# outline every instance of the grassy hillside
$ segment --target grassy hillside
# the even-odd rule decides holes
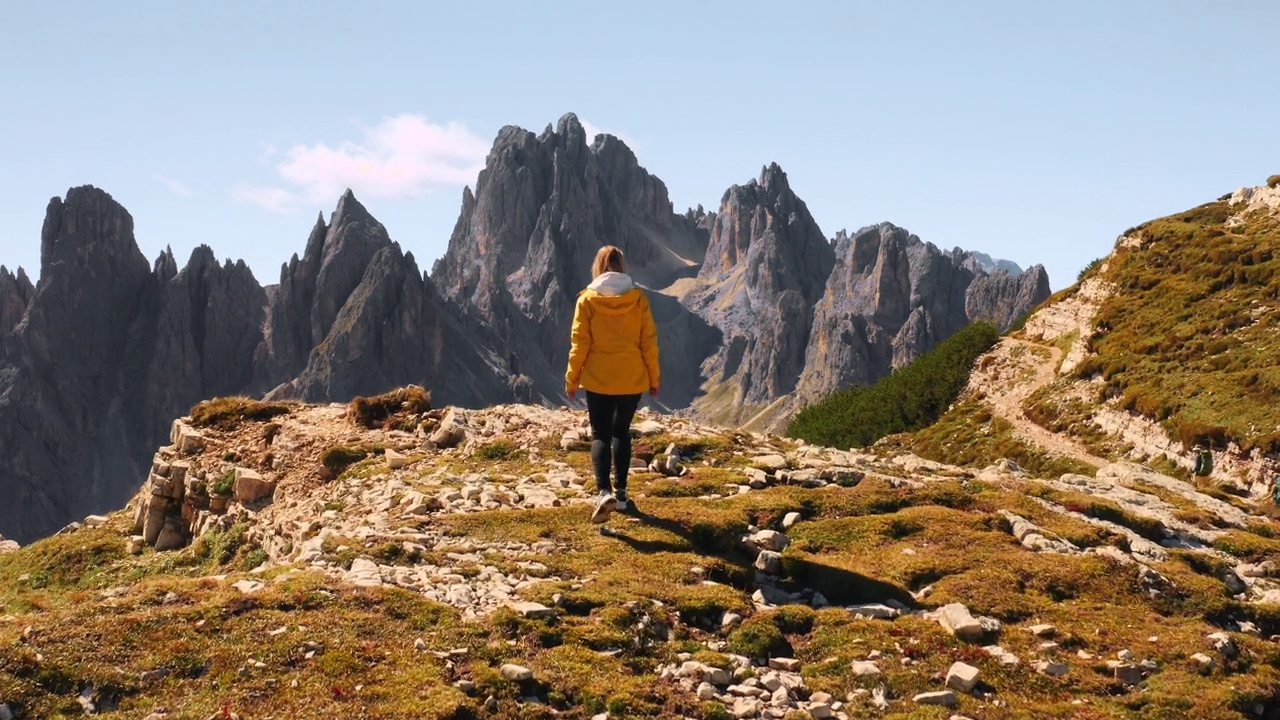
[[[225,522],[181,550],[129,552],[134,517],[123,512],[0,557],[0,702],[19,718],[81,717],[87,702],[103,718],[593,718],[875,718],[942,720],[956,714],[988,720],[1069,720],[1275,718],[1280,707],[1280,605],[1257,602],[1270,580],[1248,576],[1249,591],[1228,583],[1240,563],[1280,555],[1273,526],[1260,518],[1245,522],[1188,486],[1185,496],[1141,479],[1125,497],[1006,472],[977,473],[888,455],[855,454],[664,420],[637,430],[636,455],[660,460],[673,443],[686,471],[674,478],[637,470],[631,485],[641,513],[614,516],[602,531],[590,525],[590,463],[579,414],[513,405],[455,416],[469,440],[457,449],[433,449],[410,433],[365,427],[332,407],[293,406],[285,416],[205,427],[202,449],[184,456],[190,472],[248,462],[278,482],[272,501],[229,508]],[[946,674],[958,661],[979,669],[978,686],[954,694],[950,708],[922,703],[917,694],[944,691]],[[981,634],[966,641],[948,631],[933,614],[951,602],[987,619]],[[322,473],[322,456],[338,444],[383,447],[332,478]],[[1204,526],[1187,529],[1218,548],[1162,550],[1150,542],[1193,517]],[[781,531],[779,557],[768,556],[743,541],[758,529]],[[757,704],[752,697],[781,677],[790,689]],[[710,685],[688,675],[695,672],[726,671]],[[879,620],[862,603],[887,603]],[[532,615],[516,601],[542,604]],[[1160,514],[1174,502],[1179,520]]]
[[[1089,348],[1095,353],[1077,370],[1080,377],[1100,375],[1105,381],[1102,397],[1118,397],[1122,406],[1156,420],[1188,447],[1198,444],[1221,449],[1233,441],[1245,450],[1280,451],[1280,306],[1280,216],[1265,211],[1248,214],[1238,225],[1227,221],[1242,209],[1221,199],[1180,214],[1145,223],[1126,234],[1141,244],[1122,243],[1111,257],[1104,278],[1116,285],[1116,291],[1101,307]]]

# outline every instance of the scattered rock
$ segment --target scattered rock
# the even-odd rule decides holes
[[[973,617],[964,605],[957,603],[951,603],[940,608],[937,615],[938,622],[946,629],[959,639],[967,641],[980,641],[985,633],[985,631],[981,623]]]
[[[773,575],[782,575],[784,571],[781,554],[771,550],[764,550],[759,553],[755,562],[755,568],[763,572]]]
[[[789,512],[784,517],[781,523],[782,530],[789,530],[802,520],[802,515],[798,512]]]
[[[769,667],[776,670],[794,673],[798,673],[801,668],[801,664],[799,660],[792,658],[771,658],[769,661]]]
[[[408,463],[408,457],[390,448],[387,448],[384,453],[388,466],[389,470],[396,470],[405,467]]]
[[[256,502],[273,494],[276,487],[276,482],[266,480],[257,472],[249,468],[235,467],[234,494],[235,499],[242,503]]]
[[[556,611],[538,603],[530,602],[521,602],[513,605],[512,608],[523,617],[530,619],[539,619],[555,617]]]
[[[879,667],[874,661],[852,661],[852,672],[855,677],[865,677],[878,676],[882,673]]]
[[[533,679],[534,675],[532,670],[522,666],[508,663],[501,666],[500,671],[501,675],[508,680],[519,682],[525,682]]]
[[[979,669],[962,662],[954,662],[947,673],[945,682],[948,687],[960,692],[966,693],[971,692],[976,685],[979,677]]]
[[[263,588],[264,584],[258,581],[245,579],[247,580],[241,580],[232,584],[231,587],[238,590],[243,594],[251,594]]]
[[[1199,670],[1203,672],[1211,672],[1216,666],[1216,661],[1211,657],[1203,653],[1196,653],[1190,656],[1190,659],[1197,664]]]
[[[778,454],[768,454],[754,457],[751,461],[756,467],[774,471],[784,470],[789,466],[786,458]]]
[[[1001,647],[996,644],[989,644],[981,649],[990,656],[995,657],[996,661],[1007,667],[1011,667],[1018,664],[1019,661],[1017,656]]]
[[[1056,636],[1057,630],[1055,626],[1047,624],[1037,624],[1029,627],[1028,630],[1035,636],[1043,638],[1050,638]]]
[[[849,606],[848,609],[853,615],[872,619],[893,619],[897,617],[901,614],[901,610],[881,603],[871,603],[859,605]]]
[[[927,692],[918,694],[913,697],[913,702],[920,704],[950,706],[956,705],[957,699],[953,691],[947,690],[945,691]]]
[[[1035,663],[1034,668],[1039,673],[1054,677],[1060,677],[1066,675],[1069,669],[1065,662],[1053,660],[1042,660]]]
[[[750,542],[763,550],[768,550],[780,552],[786,549],[790,542],[789,538],[785,534],[772,530],[761,530],[749,537]]]
[[[1228,659],[1234,658],[1238,652],[1237,646],[1230,636],[1223,632],[1215,632],[1207,636],[1213,650]]]
[[[1142,669],[1131,663],[1111,661],[1115,664],[1112,668],[1114,677],[1117,681],[1127,685],[1133,686],[1139,684],[1142,679]]]

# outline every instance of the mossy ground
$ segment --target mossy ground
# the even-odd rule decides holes
[[[117,703],[101,717],[137,718],[163,705],[176,718],[205,718],[225,707],[246,717],[499,718],[558,717],[704,717],[718,713],[654,673],[682,651],[711,660],[705,641],[727,640],[729,652],[789,654],[802,660],[808,685],[841,698],[867,683],[851,677],[850,662],[879,649],[892,706],[882,715],[854,702],[851,717],[947,718],[953,711],[982,718],[1245,718],[1257,702],[1275,708],[1280,659],[1277,644],[1235,633],[1242,659],[1201,675],[1190,658],[1227,617],[1252,618],[1276,633],[1279,615],[1236,603],[1200,561],[1178,557],[1158,567],[1179,589],[1156,599],[1141,589],[1133,570],[1101,557],[1035,554],[1019,546],[996,511],[1004,507],[1081,546],[1120,543],[1111,533],[1044,509],[1018,481],[932,480],[923,488],[894,487],[890,479],[871,476],[855,487],[809,490],[785,486],[708,501],[694,498],[733,479],[723,466],[745,462],[732,439],[708,439],[685,479],[635,474],[631,484],[641,512],[613,517],[604,533],[589,524],[585,506],[441,516],[440,530],[478,540],[555,541],[567,551],[532,557],[566,580],[535,585],[523,594],[549,605],[560,595],[560,614],[552,620],[527,620],[505,609],[479,621],[464,621],[454,609],[398,589],[353,589],[315,571],[248,573],[261,559],[240,528],[206,537],[182,552],[125,554],[126,519],[42,541],[0,558],[0,698],[27,717],[79,717],[75,693],[88,684]],[[749,525],[775,528],[790,511],[802,514],[783,562],[794,581],[821,592],[836,605],[897,599],[920,608],[910,594],[931,585],[923,608],[955,601],[1007,623],[997,642],[1024,659],[1008,669],[925,618],[909,616],[892,621],[855,619],[847,610],[792,607],[763,613],[753,610],[751,557],[739,542]],[[983,681],[1007,706],[999,707],[965,695],[952,711],[912,705],[911,694],[942,687],[935,676],[959,659],[980,667]],[[1030,670],[1039,640],[1023,629],[1031,623],[1053,623],[1072,672],[1054,680]],[[1139,689],[1115,683],[1104,661],[1125,647],[1160,667]],[[1270,552],[1276,540],[1239,530],[1223,541],[1251,556]],[[522,685],[503,680],[496,669],[507,661],[531,667],[536,681]],[[434,652],[465,647],[467,655],[453,664],[413,647],[418,637]],[[718,621],[726,610],[747,616],[743,627],[721,632]],[[264,581],[266,588],[245,596],[229,584],[244,577]],[[582,467],[587,453],[574,449],[555,458]],[[668,635],[636,630],[642,620],[669,628]],[[472,697],[451,686],[460,679],[477,683]],[[165,678],[142,681],[142,672],[169,669]],[[351,540],[353,555],[378,553]],[[499,701],[495,713],[482,708],[489,694]],[[1077,649],[1094,653],[1097,660],[1076,660]],[[547,705],[519,702],[536,693]],[[503,453],[498,463],[526,462]]]

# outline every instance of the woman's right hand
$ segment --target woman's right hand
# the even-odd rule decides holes
[[[652,396],[656,397],[659,393],[659,389],[655,386],[656,387],[651,387],[649,390],[649,395]]]

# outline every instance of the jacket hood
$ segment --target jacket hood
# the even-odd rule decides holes
[[[588,287],[603,296],[620,296],[637,287],[629,275],[617,272],[605,272],[598,276]]]
[[[585,298],[597,311],[613,315],[621,315],[634,311],[641,299],[643,294],[628,274],[613,272],[606,272],[597,277],[582,293]]]

